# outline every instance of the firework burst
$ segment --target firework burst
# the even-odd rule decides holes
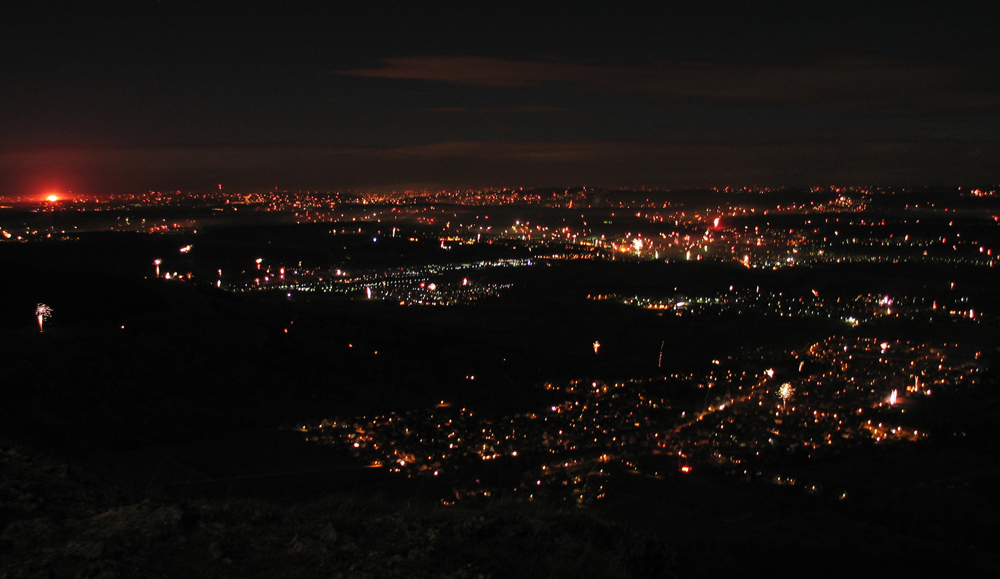
[[[36,307],[35,314],[36,315],[40,332],[44,331],[43,330],[43,325],[44,321],[49,319],[53,313],[53,309],[43,303],[39,303]]]
[[[789,383],[785,383],[780,386],[778,391],[778,395],[782,400],[783,404],[787,404],[787,400],[791,397],[795,390],[793,386]]]

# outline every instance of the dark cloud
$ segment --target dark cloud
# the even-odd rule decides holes
[[[377,67],[338,71],[334,74],[369,78],[419,80],[486,88],[557,87],[580,90],[630,93],[659,98],[737,103],[772,104],[991,106],[1000,105],[1000,77],[994,69],[912,58],[863,56],[817,58],[799,63],[771,64],[708,61],[658,62],[644,65],[614,66],[565,61],[517,60],[470,56],[428,56],[383,59]]]
[[[456,107],[438,107],[427,109],[427,112],[440,113],[524,113],[528,114],[533,113],[567,113],[572,111],[568,108],[548,105],[520,105],[509,107],[482,107],[478,108]]]

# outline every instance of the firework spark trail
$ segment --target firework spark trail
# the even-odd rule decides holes
[[[40,332],[43,332],[43,322],[51,317],[53,310],[48,306],[42,303],[38,303],[36,307],[35,314],[37,318]]]

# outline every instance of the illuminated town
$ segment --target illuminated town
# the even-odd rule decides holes
[[[299,428],[313,441],[348,448],[357,459],[407,476],[462,477],[466,485],[455,489],[455,499],[513,493],[531,497],[552,495],[586,504],[605,497],[603,481],[613,473],[643,474],[658,478],[708,467],[749,480],[765,477],[776,484],[797,485],[796,479],[781,475],[782,458],[792,455],[815,459],[868,445],[916,442],[929,435],[907,425],[906,409],[935,390],[970,393],[979,380],[978,353],[961,353],[955,347],[841,338],[811,344],[800,351],[768,352],[755,359],[729,360],[703,375],[672,375],[653,380],[634,380],[614,384],[573,381],[562,385],[547,383],[543,388],[567,396],[566,401],[529,413],[492,420],[442,402],[432,409],[379,416],[328,420]],[[481,462],[498,461],[525,473],[517,484],[505,488],[480,472]],[[797,481],[806,492],[820,493],[820,484]],[[737,370],[750,364],[757,370]]]
[[[78,366],[99,365],[111,351],[123,371],[105,378],[104,395],[85,388],[56,396],[68,446],[114,449],[86,454],[93,465],[169,494],[227,493],[236,485],[283,485],[294,494],[332,488],[416,498],[455,513],[516,505],[553,505],[619,520],[623,504],[663,505],[663,497],[711,491],[825,512],[865,512],[897,488],[936,488],[944,473],[911,469],[887,487],[850,465],[854,461],[912,461],[974,446],[990,411],[998,352],[997,251],[1000,247],[1000,204],[994,190],[853,188],[668,191],[577,187],[564,189],[366,192],[157,193],[130,196],[10,198],[0,204],[0,246],[27,284],[9,299],[22,305],[9,349],[24,360],[19,380],[65,384]],[[45,420],[21,420],[20,431],[52,437]],[[767,526],[768,510],[744,508],[739,520]],[[158,461],[151,471],[130,467],[134,451]],[[156,367],[149,391],[128,379]],[[68,277],[83,283],[85,299],[63,288]],[[52,274],[30,274],[41,262],[61,264]],[[51,352],[75,365],[51,365],[38,359]],[[980,463],[967,463],[958,477],[978,477]],[[360,566],[360,556],[343,541],[344,559]],[[85,360],[78,354],[81,339],[94,341]],[[133,400],[127,414],[113,412],[120,400]],[[38,392],[19,393],[31,405]]]

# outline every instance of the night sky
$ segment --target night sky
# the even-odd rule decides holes
[[[221,182],[229,190],[534,186],[646,186],[666,188],[759,185],[988,185],[1000,182],[1000,4],[983,9],[841,2],[727,6],[713,3],[618,3],[596,11],[578,3],[379,4],[335,2],[206,5],[165,0],[116,4],[20,2],[4,8],[0,34],[0,195],[30,195],[51,191],[91,194],[168,190],[208,191]]]

